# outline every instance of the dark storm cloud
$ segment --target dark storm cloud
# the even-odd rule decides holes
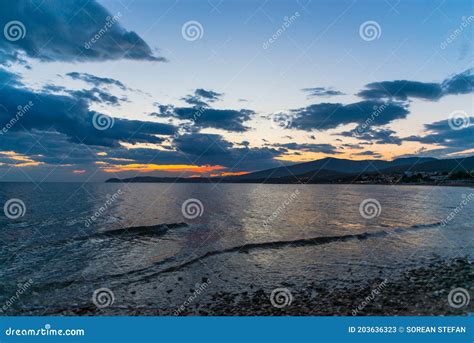
[[[207,107],[202,107],[198,106],[194,107],[177,107],[170,105],[158,105],[159,112],[153,113],[150,115],[163,118],[175,118],[181,120],[191,121],[194,128],[213,128],[236,132],[243,132],[250,129],[243,124],[250,119],[256,113],[246,109],[237,110],[225,109],[215,109]]]
[[[81,80],[85,82],[89,83],[97,87],[104,86],[109,86],[111,85],[116,86],[123,90],[127,90],[127,87],[121,82],[117,80],[110,78],[99,77],[97,76],[86,73],[71,72],[66,74],[68,76],[75,80]]]
[[[21,23],[10,24],[10,33],[14,40],[0,39],[0,50],[3,50],[2,58],[7,61],[15,58],[14,51],[21,51],[31,58],[36,58],[46,61],[98,61],[120,59],[129,59],[155,61],[165,61],[163,57],[154,56],[151,49],[139,35],[132,31],[128,31],[119,24],[121,13],[110,14],[104,7],[94,0],[74,0],[54,1],[32,0],[30,1],[0,1],[0,22],[4,25],[13,21],[17,21]],[[20,35],[21,39],[16,39],[16,34]]]
[[[371,125],[378,126],[387,124],[397,119],[404,119],[409,113],[405,104],[394,102],[385,103],[373,100],[360,101],[361,102],[344,105],[339,103],[325,103],[315,104],[290,111],[295,115],[291,127],[303,130],[310,131],[314,129],[321,130],[325,130],[335,128],[341,125],[356,123],[357,124],[363,124],[371,117]],[[383,108],[383,113],[380,115],[375,115],[377,112],[377,108]]]
[[[66,135],[71,142],[81,142],[88,145],[118,146],[120,141],[125,141],[131,143],[159,143],[164,140],[154,135],[171,135],[176,131],[172,125],[114,118],[114,125],[106,130],[97,130],[93,124],[101,114],[90,110],[87,101],[82,98],[76,99],[70,96],[44,93],[36,93],[27,89],[7,86],[0,89],[0,96],[4,110],[0,110],[0,128],[9,125],[16,114],[18,106],[24,106],[29,103],[33,104],[9,130],[13,131],[22,130],[52,130]]]
[[[320,97],[336,96],[340,95],[344,95],[344,93],[340,91],[332,89],[333,88],[318,87],[315,87],[311,88],[303,88],[302,91],[307,92],[309,96]]]
[[[464,72],[448,78],[441,83],[428,83],[416,81],[402,80],[376,82],[366,85],[366,89],[357,94],[366,99],[378,99],[391,98],[399,100],[407,100],[410,98],[417,98],[426,100],[435,101],[446,95],[466,94],[474,92],[474,80],[473,69],[469,69]]]

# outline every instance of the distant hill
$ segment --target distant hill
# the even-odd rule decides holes
[[[238,180],[259,179],[288,177],[301,175],[309,173],[315,173],[324,170],[347,174],[352,174],[374,172],[393,167],[413,165],[437,160],[433,158],[418,158],[402,158],[391,161],[377,160],[362,160],[358,161],[352,160],[332,158],[326,158],[309,162],[301,163],[289,166],[279,167],[234,177],[231,179]]]
[[[392,161],[376,160],[365,160],[357,161],[344,159],[328,158],[255,172],[238,176],[203,178],[183,178],[155,177],[149,176],[124,179],[110,179],[105,182],[155,182],[198,183],[221,182],[248,183],[253,182],[264,183],[326,182],[338,182],[336,181],[348,182],[361,175],[370,175],[379,174],[383,175],[398,174],[407,172],[418,173],[445,173],[461,171],[474,171],[474,156],[462,159],[441,159],[416,157],[396,159]]]

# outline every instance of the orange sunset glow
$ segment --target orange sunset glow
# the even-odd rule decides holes
[[[173,173],[180,172],[207,173],[219,170],[225,169],[225,167],[220,165],[210,166],[212,165],[204,165],[200,166],[194,165],[168,165],[146,164],[129,164],[125,165],[111,165],[104,168],[102,170],[107,173],[114,173],[128,171],[146,172],[159,171],[169,172]]]

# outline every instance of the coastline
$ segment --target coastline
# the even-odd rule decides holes
[[[285,285],[291,292],[291,303],[281,308],[271,305],[269,290],[255,289],[239,293],[221,292],[212,294],[212,303],[202,303],[197,299],[184,309],[179,311],[179,316],[464,316],[474,312],[474,301],[458,309],[448,304],[448,294],[453,288],[462,287],[470,291],[474,282],[474,262],[464,258],[454,258],[446,261],[437,260],[427,266],[408,269],[399,277],[392,279],[373,278],[364,285],[355,284],[347,287],[335,289],[330,285],[314,281],[308,286],[303,287],[290,284]],[[91,305],[75,308],[46,311],[45,316],[95,316],[99,315],[112,316],[176,316],[176,308],[159,309],[155,308],[146,308],[111,307],[100,310]]]

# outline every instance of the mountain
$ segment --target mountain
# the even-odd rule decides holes
[[[238,176],[204,178],[182,178],[154,177],[150,176],[125,179],[110,179],[105,182],[163,182],[192,183],[224,182],[247,183],[254,182],[263,183],[263,182],[272,183],[317,182],[350,182],[356,177],[363,175],[385,175],[402,174],[406,172],[417,173],[446,173],[462,171],[474,171],[474,156],[461,159],[443,159],[416,157],[396,159],[392,161],[376,160],[363,160],[357,161],[344,159],[328,158],[255,172]]]
[[[295,176],[313,172],[314,173],[320,170],[324,170],[348,174],[352,174],[376,172],[387,168],[419,164],[438,160],[431,158],[420,158],[415,157],[411,158],[402,158],[391,161],[377,160],[362,160],[358,161],[352,160],[332,158],[326,158],[309,162],[301,163],[289,166],[279,167],[234,177],[230,177],[235,180],[263,179],[274,178],[279,178]]]

